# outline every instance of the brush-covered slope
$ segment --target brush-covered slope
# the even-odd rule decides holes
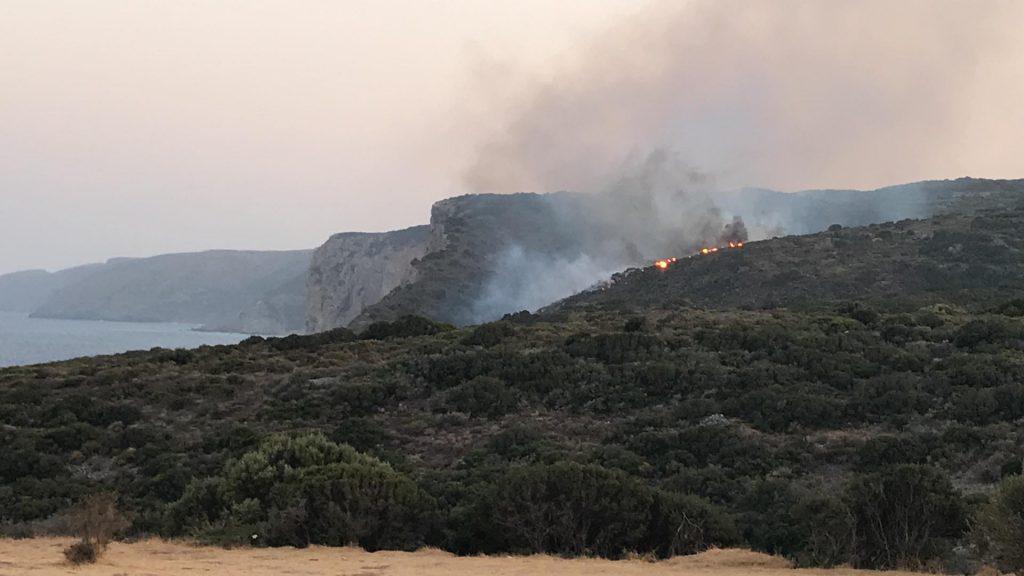
[[[723,250],[713,254],[683,258],[665,271],[651,267],[618,273],[609,282],[549,307],[549,311],[597,307],[630,310],[671,307],[687,304],[713,308],[764,308],[782,306],[817,306],[837,300],[853,298],[913,307],[924,302],[941,300],[974,307],[1009,295],[1024,294],[1024,209],[975,211],[971,214],[949,214],[923,220],[907,220],[854,228],[835,227],[825,232],[753,242],[740,249]]]
[[[156,350],[0,371],[0,496],[0,529],[27,535],[92,491],[115,491],[134,520],[134,533],[194,536],[219,543],[268,545],[343,544],[404,548],[432,545],[460,553],[535,552],[618,556],[628,551],[665,555],[735,544],[783,553],[807,563],[887,566],[870,542],[850,537],[889,505],[871,486],[907,487],[927,499],[927,515],[903,508],[927,545],[910,552],[915,562],[937,562],[966,542],[967,501],[990,491],[1002,477],[1020,473],[1024,442],[1024,322],[1021,301],[1008,300],[976,313],[944,303],[896,313],[846,301],[823,310],[702,310],[681,307],[632,315],[615,310],[574,312],[557,319],[523,315],[474,328],[448,329],[419,319],[372,326],[358,338],[346,330],[186,351]],[[353,525],[368,530],[349,537]]]
[[[95,267],[89,273],[55,291],[32,312],[35,317],[124,321],[168,321],[201,324],[207,329],[262,333],[284,333],[302,331],[304,326],[304,286],[312,251],[258,252],[257,251],[224,251],[172,254],[136,259],[116,259]]]

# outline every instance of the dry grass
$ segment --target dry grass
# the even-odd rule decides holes
[[[226,550],[217,548],[192,546],[186,543],[151,540],[130,544],[112,543],[107,552],[96,564],[74,568],[64,560],[62,552],[72,541],[65,538],[40,538],[20,540],[0,539],[0,576],[46,576],[70,574],[81,576],[154,576],[200,574],[223,576],[275,576],[298,575],[363,576],[475,576],[484,574],[500,576],[526,576],[555,574],[569,576],[668,576],[741,576],[754,575],[771,576],[802,575],[845,576],[857,574],[883,574],[844,569],[826,570],[793,570],[785,560],[743,550],[713,550],[702,554],[657,562],[639,560],[613,561],[590,559],[563,559],[545,556],[515,557],[459,557],[437,550],[422,550],[414,553],[392,552],[368,553],[360,549],[313,547],[301,550],[288,548]]]

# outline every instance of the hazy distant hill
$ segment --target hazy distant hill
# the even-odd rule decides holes
[[[12,312],[32,312],[44,302],[56,291],[71,283],[81,279],[103,266],[95,264],[71,268],[52,273],[44,270],[30,270],[0,275],[0,310]]]
[[[118,259],[93,267],[90,273],[55,290],[32,311],[33,316],[72,319],[93,319],[123,321],[172,321],[201,324],[208,329],[263,333],[282,333],[302,331],[304,315],[304,288],[311,250],[271,252],[239,251],[212,251],[197,253],[171,254],[139,259]]]
[[[1019,195],[1024,194],[1024,180],[995,180],[971,178],[961,178],[954,180],[926,181],[885,187],[869,191],[842,189],[812,190],[790,193],[754,188],[716,194],[716,202],[723,210],[743,217],[754,238],[761,238],[779,235],[807,234],[823,230],[833,224],[857,226],[909,218],[925,218],[937,213],[954,212],[969,212],[980,208],[1005,206]]]

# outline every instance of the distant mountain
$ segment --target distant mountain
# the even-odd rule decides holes
[[[885,187],[868,191],[844,189],[825,189],[788,193],[756,188],[751,188],[717,194],[714,201],[726,213],[741,215],[754,239],[785,235],[806,234],[820,231],[832,224],[857,226],[911,218],[925,218],[935,214],[954,212],[964,213],[983,208],[1004,206],[1024,192],[1024,180],[996,180],[969,178],[961,178],[954,180],[926,181]]]
[[[31,313],[45,302],[55,292],[95,271],[103,265],[94,264],[71,268],[52,273],[44,270],[29,270],[0,275],[0,311]]]
[[[305,305],[304,288],[311,254],[309,250],[269,252],[219,250],[196,253],[171,254],[145,258],[112,260],[104,264],[91,266],[88,271],[54,288],[38,303],[25,298],[16,300],[21,309],[31,311],[34,317],[123,321],[169,321],[201,324],[205,329],[274,334],[302,331]],[[0,276],[0,282],[19,284],[19,276],[12,280]],[[23,277],[34,281],[40,275],[33,273]]]

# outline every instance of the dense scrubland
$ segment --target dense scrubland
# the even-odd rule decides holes
[[[645,269],[602,293],[537,314],[519,313],[493,323],[460,329],[414,317],[374,324],[360,335],[344,330],[191,350],[157,350],[0,370],[0,523],[11,536],[61,530],[67,508],[96,491],[115,493],[135,535],[185,536],[224,545],[359,545],[369,550],[435,546],[458,554],[501,553],[666,557],[734,544],[784,555],[800,565],[927,569],[970,572],[985,562],[1020,570],[1024,540],[1024,300],[1020,299],[1024,212],[1006,211],[829,232],[803,239],[778,239],[657,274]],[[722,294],[739,294],[723,271],[732,258],[774,257],[802,254],[811,273],[794,280],[801,298],[714,305],[680,275],[710,266]],[[808,248],[828,238],[831,264],[823,269]],[[740,271],[733,276],[748,291],[758,293],[757,275]],[[856,276],[861,290],[835,289]],[[646,286],[654,286],[663,296],[650,298]]]

